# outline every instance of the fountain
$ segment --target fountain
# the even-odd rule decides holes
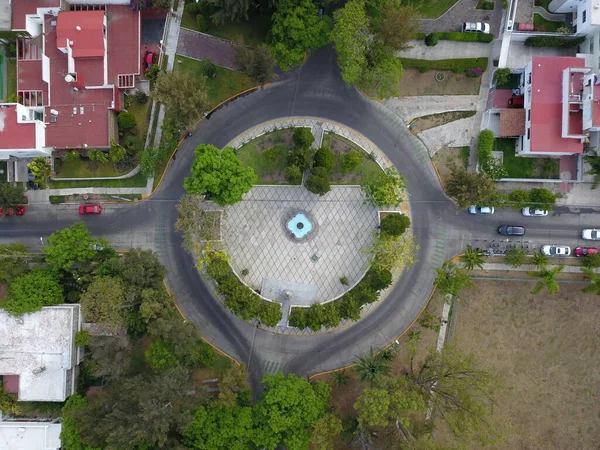
[[[291,233],[295,239],[300,240],[307,236],[313,229],[313,225],[307,216],[303,213],[298,213],[290,219],[287,223],[287,228]]]

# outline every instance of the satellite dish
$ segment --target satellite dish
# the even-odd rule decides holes
[[[75,79],[71,74],[67,74],[65,77],[65,81],[70,83],[75,81]]]

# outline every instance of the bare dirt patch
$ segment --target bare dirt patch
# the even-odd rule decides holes
[[[503,377],[508,388],[495,407],[492,420],[504,437],[504,442],[495,447],[502,450],[569,449],[596,449],[600,440],[600,422],[598,416],[600,373],[600,325],[598,319],[600,308],[597,295],[581,293],[581,285],[562,285],[559,293],[551,295],[546,294],[530,295],[534,283],[505,281],[477,280],[474,289],[463,292],[458,309],[453,341],[465,350],[474,352],[480,361],[495,368]]]
[[[476,95],[479,93],[481,78],[471,78],[467,77],[463,74],[456,74],[451,71],[430,71],[422,73],[417,69],[405,69],[405,73],[400,82],[400,96],[448,95]],[[436,81],[436,73],[443,73],[443,81]]]
[[[451,173],[451,168],[454,166],[467,168],[468,164],[469,147],[444,147],[436,152],[432,159],[433,163],[437,169],[443,182],[447,183]]]
[[[416,135],[423,131],[455,121],[474,116],[476,112],[474,111],[450,111],[446,112],[428,115],[417,118],[410,123],[409,128],[412,133]]]

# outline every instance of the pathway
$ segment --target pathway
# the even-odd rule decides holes
[[[425,45],[424,40],[410,40],[411,49],[396,52],[398,57],[430,60],[462,58],[469,58],[488,57],[491,50],[491,43],[467,42],[462,42],[443,40],[439,40],[437,45],[431,47]]]
[[[566,22],[566,18],[565,14],[557,14],[548,12],[545,8],[538,6],[534,6],[533,11],[534,15],[535,13],[539,14],[545,19],[551,21]],[[532,15],[532,19],[533,21],[533,17]]]

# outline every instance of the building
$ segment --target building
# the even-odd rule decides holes
[[[75,392],[77,368],[80,358],[79,351],[75,343],[75,333],[80,330],[81,324],[80,308],[78,304],[61,305],[45,307],[40,311],[20,317],[14,317],[0,309],[0,376],[7,392],[16,394],[19,401],[43,401],[62,402]]]
[[[19,421],[4,421],[0,419],[0,450],[59,450],[61,447],[60,434],[63,426],[59,423]]]
[[[142,58],[140,49],[141,35],[141,14],[129,8],[130,0],[100,0],[93,2],[86,0],[20,0],[12,2],[12,30],[26,32],[29,36],[17,41],[17,102],[0,104],[0,160],[12,161],[39,156],[50,156],[55,149],[109,148],[113,140],[118,141],[117,115],[123,102],[123,91],[135,88],[137,76],[141,74]]]

